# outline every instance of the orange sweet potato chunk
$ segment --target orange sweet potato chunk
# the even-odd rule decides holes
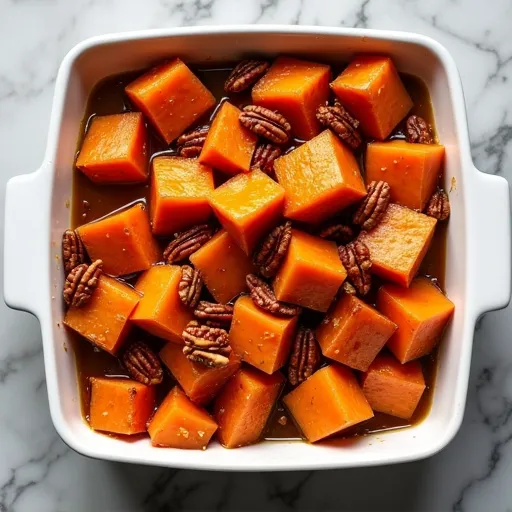
[[[214,403],[214,416],[219,426],[218,437],[222,445],[228,448],[234,448],[254,443],[260,439],[266,424],[285,380],[280,372],[269,375],[249,367],[242,367],[229,381],[218,396]]]
[[[211,168],[201,164],[197,160],[173,156],[164,156],[153,159],[153,164],[150,197],[150,214],[152,229],[155,235],[169,235],[207,221],[212,212],[208,199],[214,188],[214,180]]]
[[[236,372],[240,366],[240,359],[234,352],[230,357],[229,363],[225,366],[217,368],[209,368],[201,364],[190,361],[183,353],[182,347],[173,343],[167,343],[162,349],[159,354],[160,358],[170,371],[176,380],[190,399],[194,402],[200,405],[207,405],[217,394],[224,385]]]
[[[138,112],[127,113],[94,117],[87,131],[77,160],[76,165],[88,178],[97,183],[126,183],[145,182],[148,176],[148,147],[146,129],[142,114]]]
[[[293,134],[300,139],[309,140],[320,132],[320,126],[316,118],[316,110],[319,105],[326,104],[329,97],[330,66],[322,64],[286,57],[278,57],[263,78],[259,80],[252,90],[252,99],[254,104],[263,106],[272,110],[278,110],[288,119],[292,127]]]
[[[422,211],[435,189],[438,179],[442,172],[442,165],[444,157],[444,146],[435,144],[421,144],[411,143],[401,140],[370,143],[367,148],[365,164],[366,182],[383,180],[389,184],[391,189],[391,201],[416,210]]]
[[[90,379],[91,387],[90,414],[90,425],[92,429],[118,434],[131,435],[146,431],[146,424],[154,409],[155,401],[155,386],[146,386],[136,381],[122,378],[105,378],[93,377]]]
[[[135,106],[148,118],[167,144],[171,143],[204,114],[214,106],[216,102],[215,98],[183,62],[179,59],[175,59],[155,67],[128,85],[125,90],[128,96]]]
[[[319,370],[282,399],[304,435],[309,442],[315,442],[329,436],[340,432],[349,427],[373,417],[373,412],[364,395],[354,375],[350,369],[336,364],[332,364]]]
[[[168,394],[156,411],[147,429],[153,446],[168,447],[183,449],[206,449],[211,438],[217,429],[217,425],[205,410],[190,401],[184,393],[176,385]]]
[[[257,243],[277,222],[282,213],[285,192],[282,187],[260,170],[256,170],[249,173],[235,176],[216,189],[210,196],[210,203],[217,217],[223,226],[247,255],[251,253]]]
[[[183,345],[183,341],[181,335],[185,327],[193,318],[192,310],[183,304],[178,295],[178,289],[181,276],[181,267],[173,265],[158,265],[152,267],[140,276],[135,286],[136,290],[141,293],[142,297],[137,307],[132,314],[131,321],[138,326],[152,334],[178,344]]]
[[[418,278],[413,281],[408,289],[387,283],[379,289],[377,297],[377,308],[399,327],[389,341],[387,345],[400,362],[404,363],[423,356],[431,352],[440,339],[449,321],[453,315],[455,306],[433,283],[426,278]]]
[[[232,325],[229,334],[230,346],[246,362],[268,374],[272,374],[286,364],[290,352],[298,317],[284,318],[267,313],[256,306],[250,297],[242,296],[235,303]]]
[[[339,300],[328,313],[325,319],[316,331],[316,336],[324,355],[357,370],[366,371],[372,362],[394,332],[397,326],[382,314],[353,295],[343,294]]]
[[[207,165],[231,175],[249,171],[253,153],[257,142],[257,138],[254,134],[239,123],[240,110],[229,102],[224,102],[214,118],[199,158],[200,163]]]
[[[404,118],[411,108],[413,103],[403,84],[391,59],[384,56],[366,56],[356,57],[348,66],[331,84],[331,88],[349,112],[360,121],[362,130],[367,136],[382,140],[386,139],[399,122]]]
[[[410,285],[427,251],[434,233],[436,223],[436,219],[395,204],[390,204],[377,227],[370,232],[362,231],[358,238],[368,246],[372,262],[372,272],[383,278],[388,279],[406,287]]]
[[[288,218],[299,221],[311,223],[319,223],[367,195],[366,190],[357,161],[350,149],[343,145],[339,138],[328,129],[289,153],[277,159],[274,163],[275,172],[279,183],[286,191],[284,214]]]
[[[153,239],[148,214],[143,205],[139,203],[122,211],[108,216],[102,219],[80,226],[77,230],[89,255],[92,260],[101,259],[103,263],[103,270],[108,274],[116,276],[125,275],[148,269],[152,265],[159,261],[161,257],[161,252],[157,242]]]
[[[365,396],[373,410],[406,419],[411,418],[418,404],[425,389],[425,383],[422,371],[421,365],[417,360],[402,364],[389,354],[379,354],[362,378],[362,386]]]
[[[140,300],[140,295],[130,287],[106,275],[101,275],[98,285],[89,302],[80,308],[70,307],[67,312],[64,321],[67,326],[86,338],[96,346],[114,355],[125,340],[130,327],[128,320],[132,312]]]
[[[341,263],[335,243],[310,235],[298,230],[294,229],[288,250],[284,261],[274,281],[274,290],[278,300],[300,305],[314,310],[323,312],[327,311],[336,293],[346,277],[346,271]]]

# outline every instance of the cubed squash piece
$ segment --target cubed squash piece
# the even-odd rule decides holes
[[[361,199],[366,196],[366,190],[357,161],[351,150],[344,145],[330,130],[326,130],[317,136],[275,161],[274,166],[277,179],[286,192],[285,200],[284,215],[290,219],[310,223],[317,223],[322,221]]]
[[[234,448],[251,444],[260,440],[266,424],[284,383],[285,379],[280,372],[269,375],[249,367],[243,367],[232,377],[220,393],[214,403],[214,416],[219,426],[218,437],[221,444],[227,448]]]
[[[229,102],[224,102],[217,113],[211,125],[199,158],[199,162],[212,167],[230,175],[249,171],[253,153],[257,142],[257,137],[249,130],[240,124],[239,120],[240,110]]]
[[[316,331],[316,336],[324,355],[357,370],[366,371],[372,362],[394,332],[397,326],[382,314],[355,296],[344,293],[327,315]]]
[[[250,173],[235,176],[216,189],[210,196],[210,203],[217,217],[223,226],[246,254],[250,255],[256,244],[277,222],[282,213],[285,192],[282,187],[260,170],[255,170]]]
[[[371,255],[372,265],[371,271],[381,277],[395,282],[403,286],[408,287],[415,275],[428,249],[433,236],[436,224],[436,219],[395,204],[390,203],[380,223],[370,232],[362,231],[358,238],[368,246]]]
[[[339,288],[346,277],[346,271],[341,263],[335,243],[308,234],[293,228],[290,244],[285,258],[274,280],[274,291],[278,300],[300,305],[314,310],[323,312],[327,311]]]
[[[413,281],[408,289],[387,283],[379,289],[377,296],[377,306],[379,310],[396,324],[398,328],[388,342],[387,346],[402,364],[430,353],[440,339],[455,309],[454,305],[428,278],[418,278]]]
[[[154,410],[155,402],[155,386],[146,386],[136,381],[122,378],[108,378],[90,377],[91,388],[90,413],[89,419],[90,425],[94,430],[127,435],[137,434],[146,431],[146,424]]]
[[[132,314],[131,321],[141,328],[154,335],[175,343],[184,344],[181,336],[185,327],[193,318],[192,309],[184,305],[180,299],[178,293],[179,283],[181,279],[181,267],[174,265],[158,265],[152,267],[140,276],[134,288],[141,293],[142,297],[137,307]]]
[[[382,140],[386,139],[399,122],[405,117],[413,105],[412,101],[403,84],[391,59],[385,56],[365,56],[356,57],[342,73],[332,82],[331,87],[333,91],[351,114],[359,120],[363,131],[367,136]]]
[[[217,429],[217,425],[205,410],[190,401],[179,387],[175,386],[167,395],[156,411],[147,429],[153,446],[168,447],[183,449],[206,449],[211,438]]]
[[[138,112],[101,116],[95,116],[92,120],[86,134],[77,160],[76,165],[88,178],[97,183],[133,183],[146,181],[148,174],[148,147],[146,129],[142,114]]]
[[[128,286],[103,274],[99,279],[99,283],[90,300],[82,307],[70,307],[66,313],[64,324],[86,338],[92,343],[102,349],[114,355],[125,340],[130,327],[128,320],[130,315],[137,305],[141,297],[138,293]]]
[[[426,387],[421,366],[417,360],[402,364],[389,354],[379,354],[362,377],[362,386],[365,396],[373,410],[405,419],[411,418],[417,406]]]
[[[129,84],[125,89],[129,98],[136,107],[143,112],[167,144],[169,144],[183,133],[190,126],[214,106],[216,102],[215,98],[201,82],[181,60],[177,58],[153,68]]]
[[[80,226],[77,230],[86,249],[88,254],[92,260],[101,259],[103,263],[103,270],[108,274],[116,276],[125,275],[148,269],[152,265],[159,261],[161,257],[161,250],[152,235],[148,214],[143,205],[139,203],[131,207],[93,222]]]
[[[252,90],[252,99],[254,104],[263,106],[272,110],[277,110],[283,114],[291,124],[293,134],[300,139],[309,140],[320,132],[320,126],[316,118],[316,110],[318,106],[326,104],[329,97],[330,66],[322,64],[288,57],[278,57],[263,78],[259,80]]]
[[[422,211],[435,190],[438,179],[442,172],[442,165],[444,157],[444,146],[435,144],[423,144],[411,143],[401,140],[370,143],[367,148],[365,164],[366,178],[367,182],[384,180],[390,185],[390,197],[392,202],[417,210]]]
[[[223,367],[213,368],[209,368],[204,365],[190,361],[183,353],[182,346],[172,343],[167,343],[162,349],[159,354],[161,360],[167,367],[189,398],[194,402],[200,405],[206,405],[214,398],[230,377],[236,373],[240,366],[240,359],[234,352],[230,356],[229,363]]]
[[[208,199],[214,188],[214,180],[212,170],[207,166],[198,163],[197,159],[191,159],[173,156],[163,156],[154,158],[153,163],[150,197],[150,215],[152,228],[154,235],[171,235],[176,232],[184,230],[198,224],[206,223],[212,212]]]
[[[364,395],[354,375],[350,369],[336,364],[332,364],[319,370],[283,398],[283,400],[303,434],[309,442],[315,442],[329,436],[340,432],[349,427],[373,417],[373,412]]]

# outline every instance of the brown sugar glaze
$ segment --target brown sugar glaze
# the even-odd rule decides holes
[[[96,185],[75,168],[74,176],[71,224],[73,228],[102,217],[135,201],[146,201],[149,191],[149,185]],[[397,429],[416,424],[422,421],[430,410],[437,366],[437,351],[421,360],[427,387],[411,420],[404,420],[377,412],[373,418],[346,431],[325,443],[343,445],[358,436]],[[94,347],[85,340],[71,333],[75,352],[83,416],[88,421],[90,392],[89,376],[128,376],[116,358]],[[108,115],[132,110],[124,92],[124,87],[141,73],[129,73],[108,78],[99,83],[91,93],[85,114],[78,149],[91,117],[97,115]],[[420,270],[420,274],[429,276],[444,290],[446,239],[446,226],[441,225],[437,227],[433,241]],[[271,417],[264,434],[266,440],[301,439],[300,433],[282,404],[278,403]],[[415,104],[411,113],[422,116],[435,129],[432,106],[426,85],[418,78],[408,75],[400,75]],[[229,73],[229,69],[207,69],[194,71],[220,102],[225,98],[223,84]],[[173,154],[173,150],[167,147],[150,128],[150,154]],[[166,342],[153,337],[139,329],[133,329],[129,338],[146,340],[155,348],[159,348]],[[173,379],[166,374],[163,384],[158,387],[159,403],[173,385]],[[241,107],[250,103],[250,97],[247,93],[228,98],[233,103]],[[404,138],[403,123],[394,132],[391,138]],[[322,317],[312,313],[304,322],[314,324]],[[300,145],[301,141],[293,141],[288,150]],[[216,180],[222,183],[223,179],[217,172]],[[125,439],[141,436],[119,436]],[[362,150],[359,156],[363,167]],[[207,117],[199,125],[209,122]],[[373,297],[369,297],[369,302],[373,302]],[[126,281],[133,283],[133,278]]]

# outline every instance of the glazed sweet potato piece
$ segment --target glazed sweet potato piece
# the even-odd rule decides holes
[[[316,336],[324,355],[357,370],[366,371],[374,359],[395,331],[397,326],[382,314],[355,296],[344,293],[327,315],[316,331]]]
[[[91,388],[90,411],[90,425],[92,429],[118,434],[131,435],[146,431],[146,424],[154,409],[155,403],[155,386],[146,386],[136,381],[122,378],[108,378],[90,377]]]
[[[254,134],[239,123],[240,110],[229,102],[224,102],[214,118],[199,158],[199,162],[229,174],[235,174],[249,171],[253,152],[256,146],[257,138]]]
[[[191,402],[179,387],[175,386],[168,394],[156,411],[147,429],[153,446],[168,447],[183,449],[206,449],[211,438],[217,429],[217,425],[205,410]]]
[[[410,285],[427,251],[434,233],[436,223],[436,219],[395,204],[390,204],[377,227],[370,232],[362,231],[358,238],[369,247],[372,263],[372,272],[383,278],[388,279],[406,287]]]
[[[285,200],[284,215],[290,219],[310,223],[317,223],[324,220],[364,197],[366,192],[357,161],[351,150],[344,145],[330,130],[326,130],[317,136],[289,153],[277,159],[274,163],[275,172],[279,183],[285,190],[286,194]]]
[[[129,98],[135,106],[143,112],[164,140],[168,144],[178,137],[190,126],[215,105],[216,99],[200,81],[180,59],[175,59],[155,67],[128,85],[125,90]]]
[[[411,143],[401,140],[370,143],[367,148],[365,164],[366,182],[384,180],[390,185],[391,201],[416,210],[422,211],[435,189],[438,179],[442,172],[442,165],[444,157],[444,146],[435,144],[421,144]]]
[[[356,57],[349,65],[331,84],[331,88],[350,113],[360,121],[362,130],[367,136],[382,140],[386,139],[399,122],[404,118],[411,108],[413,103],[403,84],[391,59],[384,56],[365,56]]]
[[[152,265],[160,260],[161,252],[157,243],[153,238],[148,215],[143,205],[139,203],[131,207],[93,222],[80,226],[77,230],[91,260],[101,259],[103,263],[103,269],[105,273],[116,276],[125,275],[148,269]]]
[[[92,120],[86,134],[77,160],[76,165],[88,178],[97,183],[126,183],[145,182],[148,176],[148,147],[146,129],[142,114],[137,112],[103,116],[95,116]]]
[[[346,271],[341,263],[335,243],[310,235],[298,230],[294,229],[288,250],[283,263],[274,281],[274,291],[278,300],[300,305],[318,311],[325,312],[329,307],[340,286],[346,278]]]
[[[102,349],[114,355],[125,340],[130,327],[128,320],[132,312],[137,305],[141,297],[138,293],[128,286],[103,274],[99,279],[98,285],[87,304],[79,308],[75,307],[70,307],[67,312],[64,321],[67,326],[86,338],[92,343]]]
[[[350,369],[336,364],[332,364],[319,370],[282,399],[308,441],[315,442],[329,436],[340,432],[349,427],[373,417],[373,412],[364,395],[354,375]]]
[[[283,114],[291,124],[293,134],[300,139],[309,140],[320,132],[320,126],[316,118],[316,110],[319,105],[326,104],[329,94],[330,66],[322,64],[288,57],[278,57],[263,78],[259,80],[252,90],[252,99],[254,104],[263,106],[272,110],[277,110]]]
[[[218,396],[214,403],[214,416],[219,426],[218,437],[221,444],[227,448],[234,448],[254,443],[260,439],[266,424],[285,380],[280,372],[269,375],[252,368],[243,367],[231,378]]]
[[[387,346],[397,358],[402,363],[421,357],[431,352],[440,339],[446,327],[454,312],[455,306],[428,278],[418,278],[413,281],[408,290],[388,283],[379,289],[377,297],[377,306],[379,310],[394,322],[399,327],[388,342]]]
[[[208,199],[214,188],[214,180],[211,168],[198,163],[197,159],[191,159],[173,156],[161,156],[153,159],[152,166],[153,166],[150,196],[150,216],[153,233],[157,235],[171,235],[176,232],[187,229],[197,224],[206,223],[212,212]]]
[[[210,402],[229,379],[240,368],[240,359],[236,354],[232,353],[229,363],[225,366],[217,368],[209,368],[201,364],[190,361],[183,353],[182,347],[173,343],[167,343],[162,349],[159,354],[161,360],[167,367],[189,398],[194,402],[200,405],[206,405]]]

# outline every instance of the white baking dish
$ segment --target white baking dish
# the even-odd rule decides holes
[[[507,182],[502,178],[483,174],[476,170],[471,160],[463,93],[455,63],[444,47],[429,38],[407,33],[313,27],[236,26],[160,30],[97,37],[78,44],[64,59],[57,78],[45,160],[37,172],[11,179],[7,185],[5,240],[5,300],[9,306],[33,313],[41,322],[49,403],[55,427],[65,442],[80,453],[97,458],[175,467],[223,470],[271,470],[351,467],[409,461],[431,455],[444,447],[453,437],[461,424],[465,403],[475,322],[483,312],[504,307],[509,300],[511,271],[509,194]],[[354,53],[390,54],[400,70],[420,77],[427,83],[432,98],[439,136],[446,149],[446,187],[451,190],[452,214],[449,225],[446,281],[447,293],[456,305],[456,313],[441,348],[439,367],[432,409],[427,418],[417,426],[381,435],[362,438],[343,447],[317,446],[299,442],[269,442],[234,450],[226,450],[215,443],[205,451],[184,451],[151,447],[148,439],[129,443],[92,432],[82,420],[74,359],[62,321],[64,312],[61,297],[63,274],[60,263],[60,242],[62,233],[69,223],[73,165],[78,134],[88,95],[95,84],[106,76],[147,66],[162,59],[177,56],[190,63],[234,61],[247,54],[286,54],[332,62],[347,61]]]

